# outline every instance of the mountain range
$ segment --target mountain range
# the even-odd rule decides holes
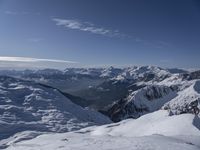
[[[198,103],[197,107],[200,108],[200,71],[189,71],[181,69],[168,69],[152,66],[135,66],[124,68],[116,68],[112,67],[106,68],[68,68],[63,71],[53,69],[17,71],[13,70],[0,70],[0,77],[0,148],[17,149],[31,149],[32,144],[35,150],[39,148],[46,149],[48,148],[53,149],[67,149],[67,147],[62,144],[68,141],[68,150],[73,147],[73,141],[77,143],[82,142],[79,146],[83,146],[83,149],[88,149],[87,144],[96,142],[99,146],[101,142],[108,146],[104,149],[109,149],[109,140],[112,142],[123,140],[127,140],[127,144],[132,143],[131,136],[136,142],[141,138],[140,144],[145,144],[139,148],[144,149],[144,145],[151,139],[155,139],[160,145],[160,149],[172,149],[173,145],[178,145],[178,148],[189,149],[199,149],[200,145],[197,141],[200,140],[200,123],[199,116],[194,114],[187,108],[191,103],[196,101]],[[42,142],[50,144],[51,137],[57,141],[53,147],[42,147]],[[119,149],[126,149],[126,144],[118,145]],[[149,145],[152,149],[156,149],[156,145]],[[165,142],[170,144],[165,148]],[[133,142],[133,146],[140,146]],[[180,127],[175,126],[181,123]],[[73,140],[69,142],[69,137]],[[34,145],[35,141],[39,144]],[[182,143],[183,147],[178,144]],[[80,136],[80,139],[75,139]]]

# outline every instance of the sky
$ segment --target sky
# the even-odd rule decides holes
[[[58,67],[58,68],[86,66],[90,67],[101,66],[120,66],[143,65],[153,65],[172,68],[176,67],[183,68],[199,68],[200,64],[200,0],[104,0],[0,0],[0,67],[20,67],[24,66],[29,67]]]

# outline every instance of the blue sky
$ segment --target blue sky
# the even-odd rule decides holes
[[[48,59],[70,61],[66,66],[66,62],[54,62],[56,67],[74,66],[90,66],[113,65],[117,66],[138,65],[155,65],[165,67],[198,68],[200,64],[199,58],[200,54],[200,2],[196,0],[124,0],[56,0],[0,0],[0,56],[37,58],[40,63],[45,64],[39,59]],[[12,61],[6,64],[5,59],[1,59],[0,67],[8,65],[12,63]],[[29,66],[33,65],[32,60]],[[28,63],[23,61],[23,65]],[[19,58],[17,63],[20,63]]]

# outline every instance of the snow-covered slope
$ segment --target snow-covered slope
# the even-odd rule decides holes
[[[111,122],[108,118],[97,112],[92,111],[84,109],[80,106],[76,105],[58,91],[58,90],[45,86],[32,82],[22,80],[4,76],[0,76],[0,139],[6,138],[18,132],[25,131],[52,132],[63,132],[75,130],[88,126],[98,124],[103,124]]]
[[[162,107],[165,109],[166,109],[170,110],[172,114],[176,114],[187,113],[187,108],[190,103],[197,100],[198,102],[198,106],[200,109],[200,80],[193,80],[195,81],[190,81],[190,85],[188,84],[187,83],[187,87],[182,90],[178,92],[178,96],[171,100]]]
[[[144,114],[158,110],[166,103],[172,99],[177,96],[177,92],[175,87],[171,87],[160,85],[150,85],[143,88],[133,92],[126,98],[113,104],[111,108],[108,110],[108,114],[113,121],[119,121],[128,118],[137,118]]]
[[[101,126],[98,127],[91,131],[92,136],[93,135],[100,135],[121,136],[133,137],[138,136],[146,136],[155,134],[159,134],[167,136],[187,135],[191,135],[200,136],[200,118],[196,116],[196,117],[192,114],[185,114],[179,115],[169,116],[169,112],[165,110],[160,110],[152,113],[150,113],[141,117],[137,119],[129,119],[122,121],[118,123]]]
[[[191,114],[185,114],[173,116],[169,116],[167,111],[162,110],[142,116],[141,118],[135,120],[131,119],[127,120],[117,123],[95,127],[89,127],[78,131],[59,134],[47,134],[39,136],[31,140],[23,141],[17,143],[10,141],[10,145],[6,150],[38,150],[36,149],[44,150],[48,149],[49,150],[63,149],[64,150],[86,150],[90,149],[101,150],[120,150],[124,149],[129,150],[188,150],[200,150],[200,118]]]
[[[143,85],[144,87],[130,93],[127,97],[120,100],[116,102],[108,109],[107,113],[113,121],[119,121],[128,118],[137,118],[147,113],[155,111],[161,109],[166,109],[172,112],[170,114],[191,113],[187,108],[192,102],[196,101],[198,102],[198,106],[200,109],[200,87],[199,72],[198,71],[187,74],[187,78],[182,74],[172,74],[165,78],[161,80],[153,80],[145,82],[145,81],[140,82],[136,82],[136,85]]]

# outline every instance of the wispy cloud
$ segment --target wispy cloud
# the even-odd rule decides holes
[[[78,30],[86,32],[90,32],[90,33],[102,35],[106,36],[115,37],[121,37],[125,36],[125,35],[121,33],[117,30],[113,30],[107,29],[103,27],[98,27],[92,23],[88,22],[84,22],[77,20],[62,19],[58,18],[52,18],[52,21],[56,22],[57,27],[58,26],[62,26],[69,29]]]
[[[3,13],[10,15],[17,15],[19,13],[12,11],[6,11]]]
[[[0,56],[0,61],[9,62],[31,62],[29,63],[36,62],[46,62],[61,63],[70,63],[75,64],[73,63],[77,63],[79,62],[71,61],[62,60],[52,59],[43,59],[37,58],[23,57],[14,57]]]
[[[44,40],[45,39],[41,38],[37,37],[39,38],[29,38],[28,41],[30,42],[34,42],[35,43],[40,42]]]
[[[170,44],[166,43],[168,42],[160,41],[154,41],[143,38],[136,36],[124,34],[117,30],[113,30],[102,27],[97,26],[94,24],[93,23],[80,21],[81,20],[68,19],[52,18],[52,21],[56,22],[57,27],[58,26],[61,26],[67,28],[67,29],[76,30],[93,33],[93,34],[97,34],[106,36],[111,37],[116,37],[130,39],[134,41],[134,43],[136,43],[149,46],[156,48],[162,49],[163,48],[170,47]]]
[[[8,10],[3,12],[5,13],[3,14],[12,15],[40,15],[40,13],[38,12],[34,12],[20,11],[21,12],[17,11],[12,11]]]

